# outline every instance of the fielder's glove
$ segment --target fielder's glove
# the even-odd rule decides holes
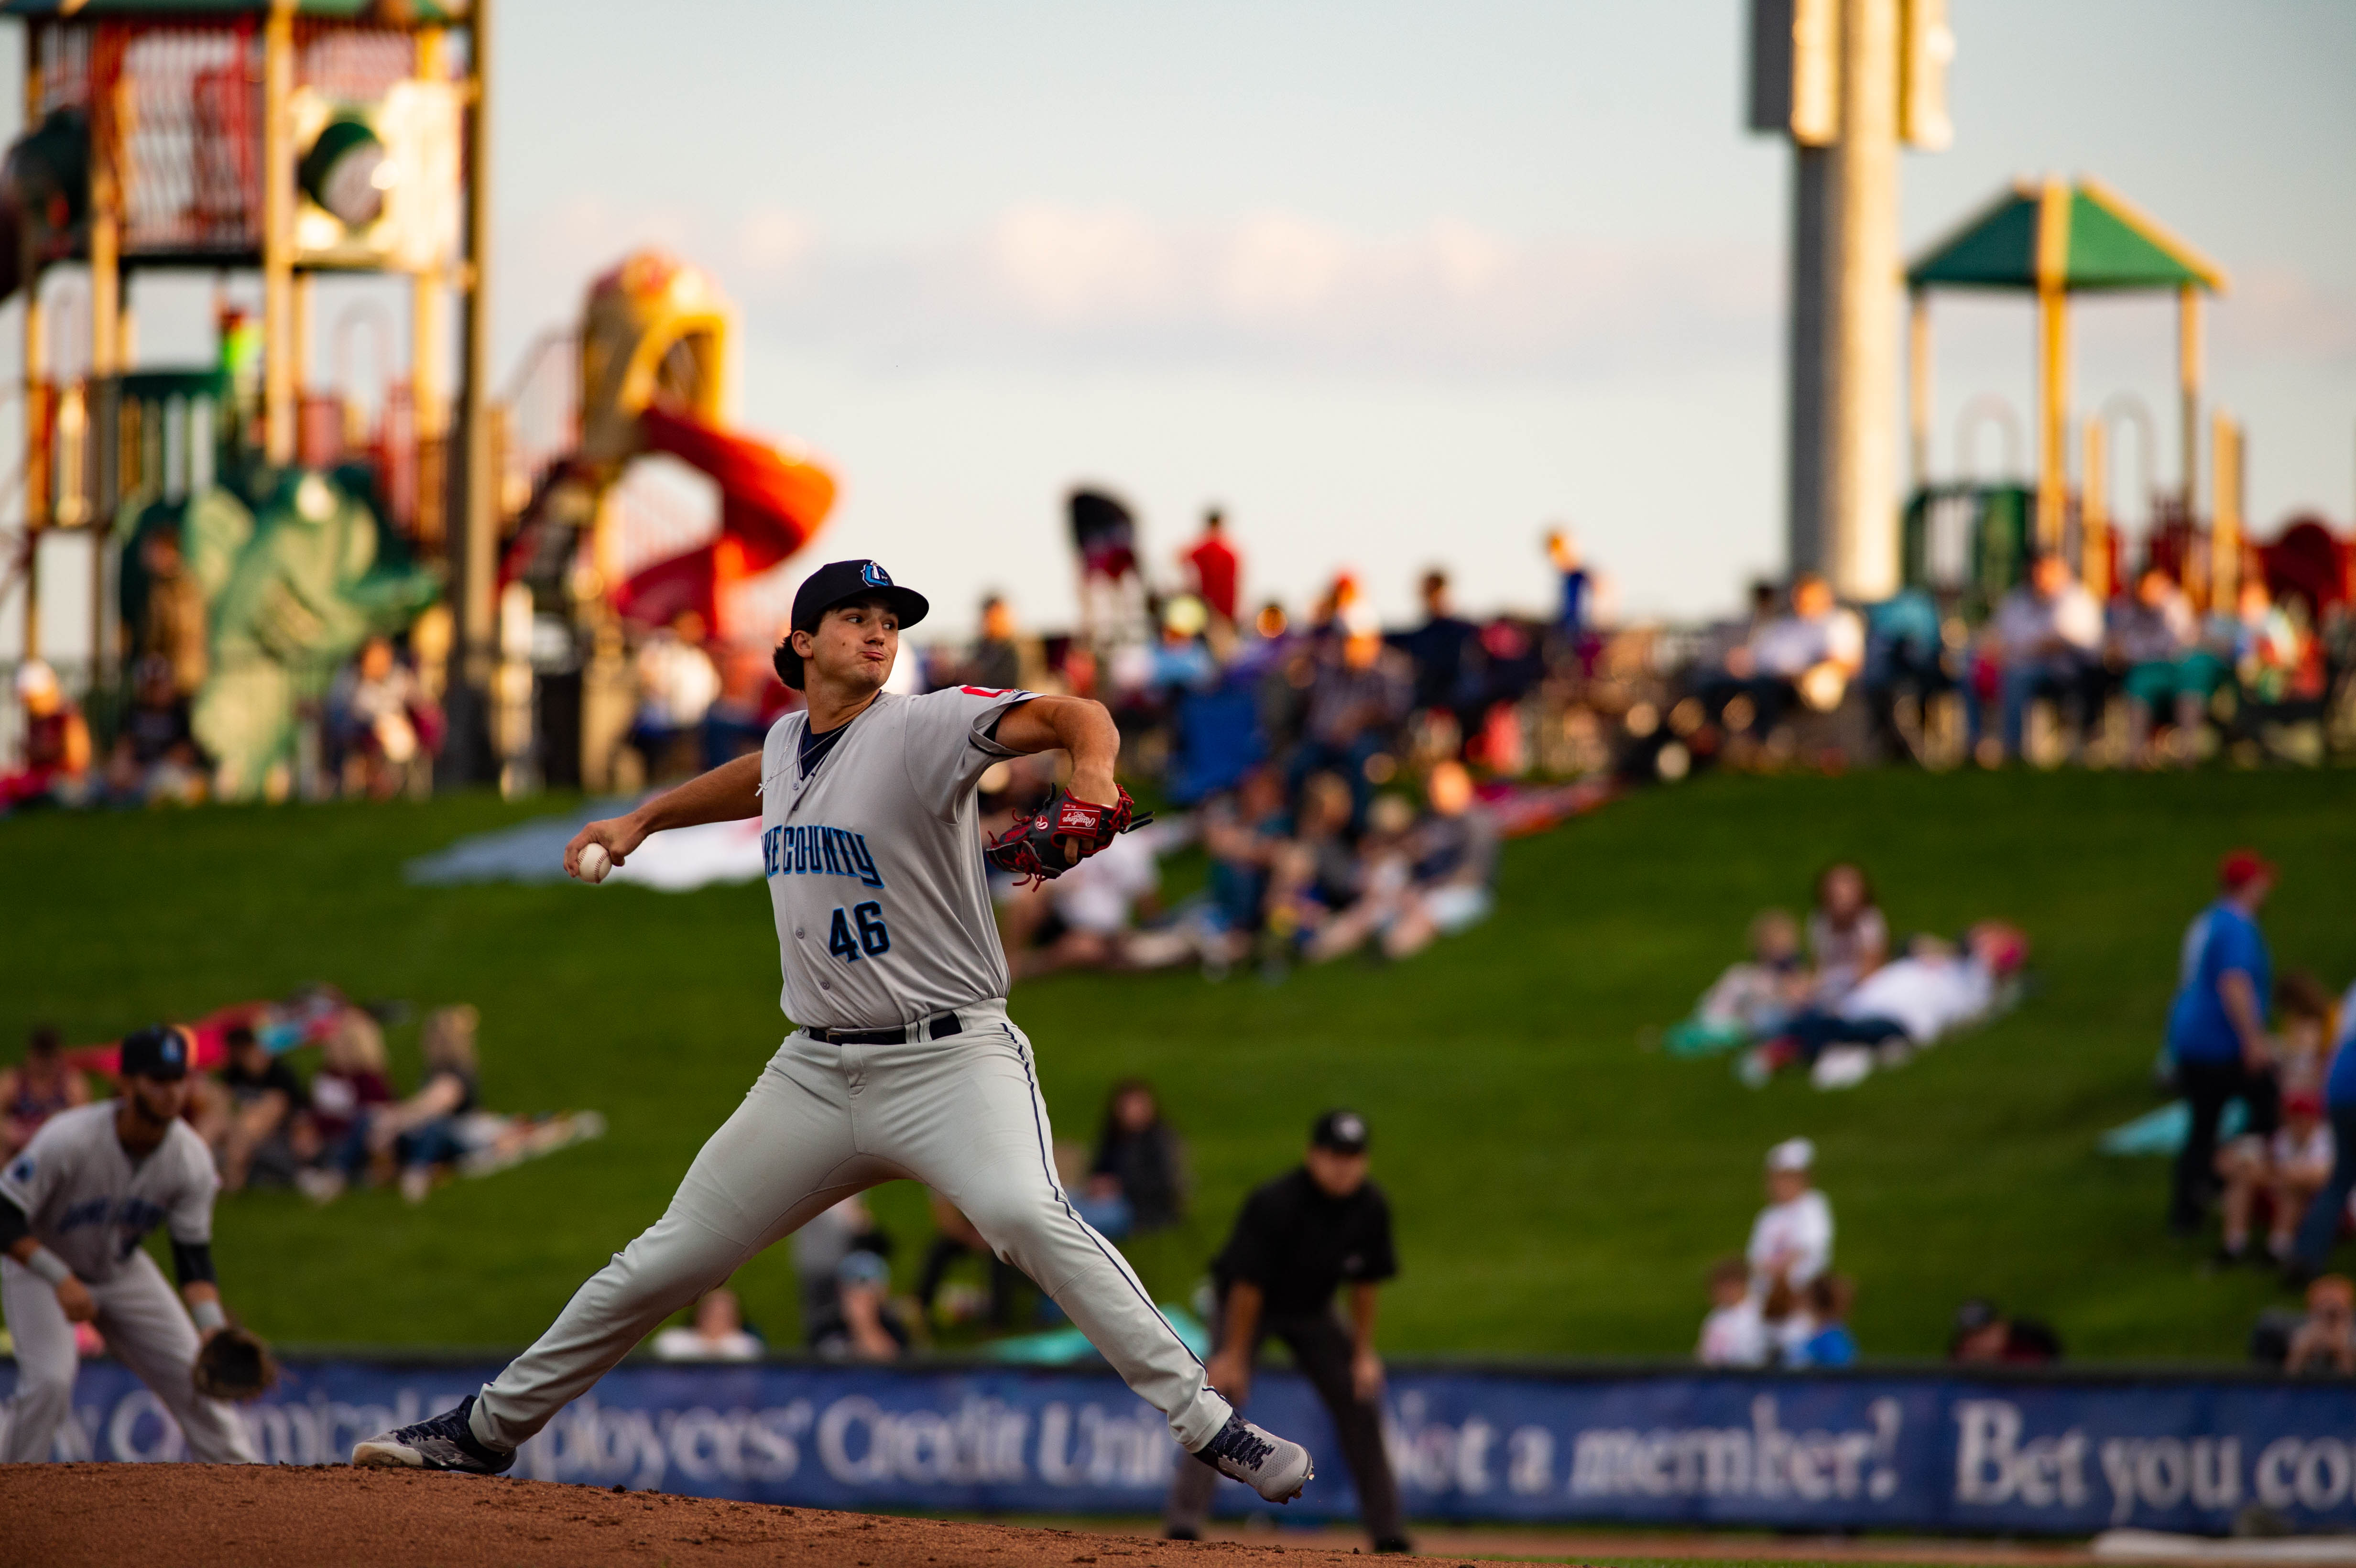
[[[196,1391],[203,1396],[231,1402],[250,1402],[269,1390],[278,1379],[280,1370],[267,1344],[242,1328],[230,1326],[214,1334],[202,1346],[193,1367],[192,1379]]]
[[[1033,885],[1053,879],[1108,845],[1116,835],[1150,823],[1152,814],[1137,810],[1126,789],[1118,791],[1118,802],[1108,805],[1076,800],[1060,787],[1053,790],[1035,816],[1016,817],[1007,831],[986,845],[983,857],[991,867],[1014,874],[1022,884]]]

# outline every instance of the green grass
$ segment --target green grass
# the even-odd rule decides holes
[[[1740,1247],[1757,1203],[1761,1151],[1794,1132],[1814,1136],[1839,1222],[1838,1265],[1861,1282],[1855,1328],[1869,1353],[1935,1354],[1955,1303],[1981,1292],[2056,1323],[2075,1356],[2232,1360],[2272,1289],[2254,1275],[2204,1275],[2199,1248],[2162,1234],[2164,1165],[2097,1157],[2094,1135],[2153,1104],[2147,1081],[2185,920],[2206,900],[2216,854],[2247,839],[2286,868],[2267,923],[2281,966],[2308,966],[2335,987],[2356,969],[2356,816],[2342,773],[1926,775],[1888,771],[1837,778],[1715,778],[1640,795],[1506,852],[1497,916],[1407,965],[1303,970],[1273,987],[1254,977],[1068,976],[1023,986],[1013,1008],[1039,1046],[1051,1106],[1066,1138],[1088,1138],[1106,1087],[1131,1072],[1155,1080],[1194,1152],[1198,1219],[1140,1249],[1139,1264],[1165,1300],[1186,1291],[1245,1190],[1290,1161],[1315,1111],[1345,1101],[1373,1118],[1376,1170],[1398,1211],[1405,1274],[1386,1297],[1384,1341],[1394,1353],[1681,1355],[1697,1327],[1706,1264]],[[776,951],[765,893],[752,885],[672,896],[624,887],[408,888],[399,871],[409,857],[559,805],[466,798],[412,805],[22,817],[0,824],[0,1040],[49,1019],[80,1040],[326,978],[356,996],[480,1005],[486,1101],[496,1109],[599,1108],[612,1123],[607,1138],[487,1179],[455,1183],[412,1211],[387,1191],[357,1194],[323,1211],[275,1192],[224,1203],[217,1244],[228,1294],[259,1329],[286,1341],[517,1345],[537,1333],[582,1278],[657,1214],[701,1138],[728,1113],[777,1040]],[[1758,907],[1802,902],[1813,871],[1835,856],[1866,862],[1896,930],[1952,930],[1982,914],[2015,917],[2032,933],[2040,988],[2015,1015],[1847,1094],[1740,1087],[1723,1061],[1676,1061],[1642,1045],[1644,1029],[1676,1018],[1734,952]],[[777,1334],[793,1321],[790,1266],[781,1247],[739,1276],[754,1317]],[[910,1273],[926,1232],[921,1195],[903,1185],[877,1196]],[[394,1031],[396,1078],[414,1073],[414,1029]]]

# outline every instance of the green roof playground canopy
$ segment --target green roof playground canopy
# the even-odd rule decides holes
[[[1965,287],[2035,292],[2198,288],[2220,293],[2227,282],[2221,267],[2094,179],[2075,183],[2020,181],[1914,261],[1905,275],[1911,288]]]

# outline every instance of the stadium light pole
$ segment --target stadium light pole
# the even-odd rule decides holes
[[[1953,137],[1945,105],[1945,70],[1954,50],[1944,0],[1752,0],[1749,123],[1752,130],[1786,133],[1794,146],[1791,294],[1789,303],[1786,521],[1790,571],[1823,571],[1847,598],[1882,598],[1898,586],[1897,426],[1899,322],[1898,147],[1944,148]]]

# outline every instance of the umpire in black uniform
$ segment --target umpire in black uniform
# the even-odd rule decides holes
[[[1271,1334],[1284,1342],[1330,1412],[1360,1498],[1362,1515],[1376,1552],[1408,1552],[1398,1491],[1382,1440],[1379,1403],[1384,1373],[1374,1346],[1378,1285],[1398,1274],[1387,1200],[1368,1177],[1368,1128],[1364,1117],[1349,1110],[1333,1110],[1317,1118],[1301,1167],[1258,1188],[1245,1203],[1227,1243],[1212,1264],[1216,1349],[1207,1367],[1212,1384],[1239,1408],[1245,1403],[1260,1344]],[[1179,1465],[1166,1508],[1166,1534],[1173,1539],[1198,1539],[1219,1477],[1206,1466]],[[1336,1315],[1334,1297],[1344,1282],[1351,1286],[1348,1327]]]

